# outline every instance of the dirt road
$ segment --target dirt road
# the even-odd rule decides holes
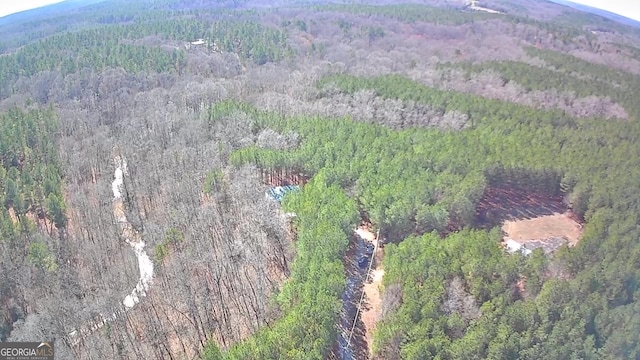
[[[340,318],[337,355],[336,357],[343,360],[350,359],[366,359],[370,357],[373,331],[378,318],[380,303],[380,294],[379,289],[384,271],[379,267],[382,259],[382,251],[378,246],[378,241],[376,237],[367,227],[362,226],[356,229],[345,257],[345,267],[347,284],[342,297],[343,305]]]

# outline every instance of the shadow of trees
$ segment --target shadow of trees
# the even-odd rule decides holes
[[[514,186],[507,186],[503,187],[489,186],[485,191],[476,208],[476,227],[489,229],[499,225],[505,220],[522,219],[529,219],[556,213],[561,213],[567,210],[567,206],[564,204],[562,195],[551,195],[538,190],[533,190],[522,187]]]

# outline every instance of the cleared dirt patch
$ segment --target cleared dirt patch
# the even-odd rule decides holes
[[[365,297],[365,303],[362,314],[362,319],[365,329],[365,338],[368,345],[369,353],[371,355],[373,348],[373,333],[380,316],[381,297],[380,292],[380,288],[384,274],[384,270],[381,268],[377,268],[371,271],[371,282],[364,285]]]
[[[367,241],[372,242],[376,241],[376,235],[371,232],[366,226],[361,226],[355,230],[355,233],[363,239]]]
[[[13,207],[11,205],[8,210],[8,213],[11,220],[13,224],[13,225],[17,225],[19,221],[15,211]]]
[[[509,220],[504,222],[502,229],[505,234],[505,238],[509,238],[523,244],[529,241],[547,239],[557,237],[563,237],[569,240],[569,245],[574,246],[579,241],[582,231],[582,226],[572,218],[569,212],[561,213],[557,213],[552,215],[541,216],[533,219]]]
[[[526,188],[521,186],[507,186],[502,187],[490,186],[486,189],[476,209],[476,226],[487,229],[500,225],[504,235],[503,244],[509,252],[521,251],[525,254],[529,254],[534,248],[542,248],[547,254],[564,245],[573,246],[579,241],[582,231],[582,226],[563,201],[563,196],[559,194],[551,194]]]
[[[364,294],[365,294],[361,312],[361,318],[364,326],[365,334],[365,340],[368,346],[369,356],[372,352],[373,340],[373,333],[380,316],[381,299],[380,288],[384,274],[381,264],[384,254],[376,235],[366,226],[361,226],[355,231],[359,236],[374,246],[375,251],[371,271],[363,287]]]

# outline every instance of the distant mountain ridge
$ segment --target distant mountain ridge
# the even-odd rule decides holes
[[[631,26],[636,28],[640,28],[640,21],[634,20],[618,14],[601,9],[569,1],[563,0],[547,0],[550,2],[565,6],[570,7],[574,9],[586,12],[606,18],[620,23],[626,25]]]
[[[66,0],[60,2],[51,4],[36,8],[24,10],[19,12],[0,17],[0,25],[15,22],[22,22],[32,20],[36,18],[65,13],[85,6],[106,1],[104,0]]]
[[[49,16],[57,13],[58,14],[75,10],[84,6],[107,1],[105,0],[66,0],[61,2],[43,6],[38,8],[31,9],[0,17],[0,25],[12,22],[20,22],[44,16]],[[640,21],[635,20],[616,13],[566,0],[545,0],[549,2],[565,6],[581,11],[600,16],[613,21],[640,29]]]

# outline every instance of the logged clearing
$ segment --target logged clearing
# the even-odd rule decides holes
[[[575,246],[579,240],[582,232],[582,227],[564,203],[562,195],[554,195],[527,188],[507,185],[500,187],[488,187],[480,200],[477,208],[476,221],[477,225],[482,228],[492,228],[499,225],[504,233],[503,244],[511,253],[523,247],[526,254],[536,248],[542,248],[547,253],[551,253],[562,245]]]
[[[579,241],[582,231],[581,225],[571,218],[569,211],[562,214],[558,213],[551,215],[543,216],[531,219],[515,220],[508,220],[504,222],[502,229],[505,234],[505,238],[509,238],[521,243],[525,243],[532,240],[541,240],[556,237],[564,237],[569,240],[569,245],[574,246]]]
[[[476,211],[476,220],[479,227],[489,229],[502,224],[506,221],[525,219],[534,219],[550,215],[562,214],[568,209],[563,203],[563,199],[561,195],[551,195],[525,188],[513,186],[493,187],[489,185],[479,202]]]

